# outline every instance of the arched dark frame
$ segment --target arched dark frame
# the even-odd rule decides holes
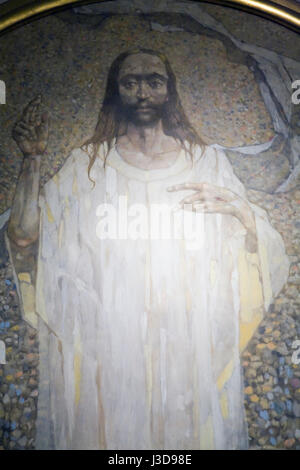
[[[68,8],[74,5],[79,6],[94,3],[98,3],[106,0],[34,0],[10,0],[6,3],[0,5],[0,35],[5,32],[30,20],[50,14],[52,12]],[[209,3],[227,7],[231,7],[259,15],[276,22],[296,31],[300,32],[300,5],[291,0],[276,0],[276,1],[262,0],[193,0],[199,3]]]

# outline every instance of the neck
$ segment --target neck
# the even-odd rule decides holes
[[[139,151],[147,155],[159,154],[162,150],[162,146],[165,135],[163,131],[162,122],[160,119],[158,122],[150,126],[137,126],[133,123],[129,123],[127,129],[127,136],[133,147]]]

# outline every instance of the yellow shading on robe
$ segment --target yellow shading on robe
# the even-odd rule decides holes
[[[48,182],[40,199],[41,215],[36,295],[36,311],[39,318],[40,351],[41,357],[37,447],[61,449],[235,449],[248,447],[243,404],[243,383],[240,364],[240,351],[246,346],[262,318],[264,311],[286,282],[289,266],[281,236],[272,228],[264,211],[253,205],[259,246],[258,253],[247,253],[245,246],[245,229],[237,219],[229,215],[194,213],[184,210],[174,215],[173,206],[194,191],[168,192],[168,186],[188,182],[204,182],[228,188],[246,200],[245,189],[234,173],[224,153],[212,145],[202,154],[197,146],[192,159],[182,151],[173,165],[165,169],[145,171],[132,166],[122,159],[114,145],[103,170],[102,148],[90,174],[96,183],[94,189],[87,176],[88,156],[81,150],[74,150],[56,177]],[[152,218],[153,210],[161,210],[163,233],[158,233]],[[166,224],[171,219],[171,232]]]

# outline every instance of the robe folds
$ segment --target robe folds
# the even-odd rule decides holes
[[[183,149],[174,164],[165,169],[143,170],[124,162],[114,144],[103,167],[104,146],[100,150],[90,174],[95,183],[94,187],[87,175],[88,156],[82,149],[74,150],[58,174],[46,183],[40,196],[41,219],[35,302],[40,345],[40,382],[37,427],[37,449],[246,449],[248,440],[243,405],[243,383],[240,356],[263,317],[264,312],[287,280],[289,265],[282,238],[271,225],[264,210],[249,203],[254,213],[258,240],[258,251],[252,254],[245,249],[246,230],[238,219],[230,215],[197,213],[173,207],[194,191],[167,192],[168,187],[179,183],[203,182],[227,188],[247,200],[245,188],[235,175],[223,151],[214,146],[207,146],[202,154],[200,147],[195,147],[192,158]]]

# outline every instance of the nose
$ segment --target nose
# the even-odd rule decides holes
[[[139,84],[137,92],[137,97],[140,99],[145,99],[149,97],[149,87],[144,79],[139,82]]]

